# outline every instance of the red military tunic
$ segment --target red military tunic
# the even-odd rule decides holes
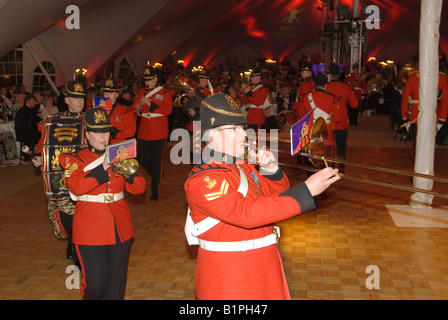
[[[403,91],[401,103],[401,114],[404,121],[408,120],[411,123],[417,123],[419,110],[418,111],[419,99],[419,72],[415,71],[410,74]],[[438,83],[439,93],[438,109],[436,110],[438,119],[439,121],[444,122],[446,121],[448,109],[448,98],[447,94],[448,88],[447,80],[445,74],[439,71],[439,79]]]
[[[341,122],[341,110],[338,103],[339,98],[336,97],[326,92],[322,89],[317,89],[313,92],[305,95],[299,98],[298,103],[294,105],[295,109],[294,109],[298,115],[300,120],[312,110],[314,110],[313,116],[314,121],[319,117],[323,117],[327,124],[328,141],[327,142],[328,145],[334,145],[333,136],[333,129],[332,131],[333,123]],[[309,95],[311,95],[311,99],[310,99]],[[314,106],[311,104],[314,103]]]
[[[137,134],[138,139],[150,141],[155,140],[167,139],[169,135],[168,116],[172,113],[173,99],[172,97],[173,91],[162,87],[148,98],[151,101],[151,105],[145,104],[142,105],[141,114],[142,115]],[[145,88],[141,88],[134,100],[132,107],[134,107],[140,103],[140,99],[145,95],[152,91]]]
[[[301,83],[296,96],[296,103],[299,99],[299,98],[306,94],[311,92],[314,91],[315,87],[315,85],[312,77],[311,77],[304,79],[302,83]]]
[[[248,181],[248,190],[245,198],[238,190],[241,181],[238,166],[231,164],[216,164],[211,159],[210,164],[198,165],[192,171],[185,184],[186,196],[191,213],[192,221],[196,223],[208,217],[212,217],[221,221],[211,229],[198,236],[201,240],[221,242],[230,242],[262,238],[273,233],[273,223],[286,219],[315,208],[314,200],[304,182],[290,189],[288,179],[281,170],[270,176],[263,176],[250,164],[240,164]],[[291,299],[278,246],[274,244],[256,249],[244,251],[218,252],[199,248],[195,281],[197,299]]]
[[[75,213],[73,219],[73,243],[79,245],[111,245],[115,244],[115,225],[122,243],[123,242],[133,237],[134,233],[130,214],[126,200],[123,198],[117,201],[108,203],[90,202],[78,200],[75,207]],[[121,174],[116,177],[110,167],[106,172],[101,163],[95,168],[84,172],[84,168],[92,162],[100,157],[100,154],[90,151],[89,148],[85,148],[76,153],[70,154],[60,154],[59,159],[61,165],[65,170],[65,181],[68,188],[75,196],[86,195],[96,195],[106,193],[119,193],[125,190],[133,194],[139,194],[144,192],[145,188],[145,179],[138,174],[132,179],[127,182]]]
[[[341,111],[341,121],[333,123],[333,130],[343,130],[349,128],[348,116],[348,112],[347,107],[355,108],[355,109],[359,107],[359,101],[356,97],[353,90],[350,90],[349,85],[338,80],[332,80],[327,84],[326,89],[327,92],[335,96],[340,98],[339,102],[339,106]]]
[[[247,121],[248,125],[260,125],[265,124],[265,116],[264,109],[266,101],[269,97],[270,89],[260,84],[246,94],[241,96],[241,100],[243,104],[249,104],[249,109],[247,115]]]
[[[115,103],[110,114],[109,115],[110,121],[113,127],[110,144],[112,144],[126,140],[134,137],[136,130],[136,124],[135,113],[129,107]]]
[[[365,76],[358,74],[349,74],[346,78],[345,84],[346,82],[349,86],[351,90],[353,90],[355,95],[359,102],[360,99],[361,100],[363,93],[364,95],[367,91],[367,84],[365,78]]]

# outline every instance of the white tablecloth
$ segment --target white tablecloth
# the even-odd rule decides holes
[[[8,132],[8,131],[12,133],[15,141],[16,137],[14,121],[8,121],[8,122],[0,124],[0,132]],[[16,146],[18,154],[19,160],[20,158],[20,142],[16,141]]]

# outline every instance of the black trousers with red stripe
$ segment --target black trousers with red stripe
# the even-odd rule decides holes
[[[342,130],[333,130],[334,140],[336,148],[336,154],[338,159],[345,160],[346,158],[347,146],[348,132],[347,128]],[[341,173],[345,173],[345,164],[338,164],[338,169],[339,169]]]
[[[118,242],[114,245],[93,246],[85,245],[75,245],[76,250],[78,255],[83,275],[83,278],[81,291],[83,300],[124,300],[127,276],[128,261],[132,239],[130,239],[124,242],[120,242],[118,236]]]
[[[163,157],[165,149],[167,143],[167,139],[156,140],[150,141],[138,139],[137,142],[137,159],[139,162],[149,174],[152,177],[151,188],[152,195],[158,195],[160,192],[160,187],[163,175]]]

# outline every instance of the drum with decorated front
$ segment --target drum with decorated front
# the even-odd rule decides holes
[[[83,119],[82,115],[73,116],[55,115],[46,118],[44,130],[42,161],[42,172],[45,196],[65,196],[69,194],[64,178],[64,170],[60,164],[58,156],[62,153],[70,153],[78,151],[86,146],[86,142],[84,132]]]

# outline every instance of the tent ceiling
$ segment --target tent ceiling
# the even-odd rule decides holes
[[[88,68],[90,77],[115,58],[127,52],[132,58],[139,73],[148,60],[151,64],[169,59],[182,59],[191,66],[200,64],[210,66],[225,62],[228,58],[235,59],[242,63],[248,63],[250,58],[263,57],[279,60],[288,57],[294,64],[299,56],[319,47],[318,32],[321,27],[321,12],[315,9],[321,4],[316,0],[130,0],[41,0],[37,1],[21,0],[0,0],[0,29],[4,30],[0,47],[0,56],[35,37],[51,52],[67,79],[71,78],[74,69],[81,67]],[[393,0],[360,0],[360,7],[372,4],[379,6],[381,22],[379,30],[370,30],[368,38],[367,55],[393,59],[403,62],[409,61],[418,49],[420,10],[420,0],[397,1]],[[77,5],[80,9],[80,30],[69,30],[65,28],[66,10],[67,5]],[[448,52],[448,23],[444,17],[448,16],[448,0],[444,0],[440,33],[440,52]],[[338,4],[352,6],[352,0],[340,0]]]

